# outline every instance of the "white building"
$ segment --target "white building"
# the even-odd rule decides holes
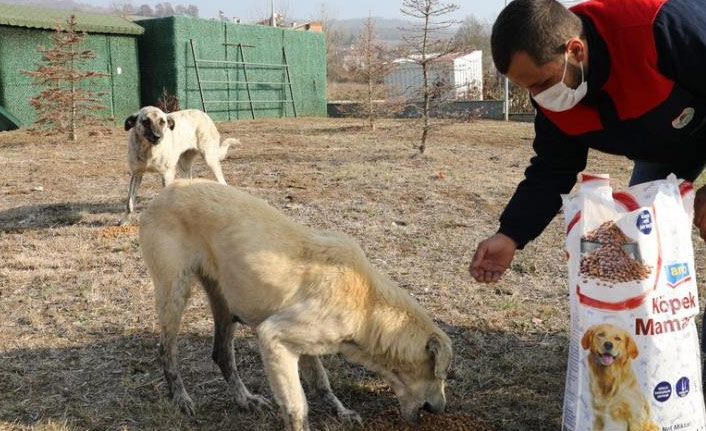
[[[482,50],[476,50],[469,53],[452,53],[436,58],[430,62],[429,75],[429,85],[431,89],[438,88],[438,92],[434,96],[440,96],[445,100],[482,100],[483,89]],[[389,99],[403,98],[407,100],[421,100],[423,96],[423,85],[422,66],[415,61],[415,57],[407,57],[394,60],[395,65],[384,79]]]

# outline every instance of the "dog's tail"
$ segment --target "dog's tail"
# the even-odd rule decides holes
[[[220,144],[219,151],[219,160],[224,160],[229,149],[230,145],[239,145],[240,143],[241,142],[237,139],[233,138],[228,138],[223,140]]]

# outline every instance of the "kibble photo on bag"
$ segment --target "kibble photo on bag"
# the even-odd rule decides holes
[[[694,193],[691,184],[671,175],[667,179],[641,184],[619,192],[613,192],[608,176],[583,174],[576,192],[562,196],[567,232],[566,246],[570,295],[571,333],[562,425],[564,431],[703,431],[706,427],[698,336],[695,321],[699,311],[691,235]]]

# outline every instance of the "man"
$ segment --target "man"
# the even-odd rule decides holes
[[[515,253],[542,232],[561,207],[561,194],[569,192],[586,164],[588,149],[624,155],[635,162],[630,185],[663,178],[673,171],[678,177],[693,181],[706,165],[706,0],[591,0],[567,9],[555,0],[514,0],[502,11],[493,27],[491,42],[492,53],[497,69],[515,83],[529,90],[536,108],[534,149],[536,154],[501,217],[499,231],[479,244],[469,268],[471,275],[479,282],[496,282],[510,265]],[[706,240],[706,188],[701,188],[696,195],[694,222]]]

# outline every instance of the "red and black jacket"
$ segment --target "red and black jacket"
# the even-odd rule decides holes
[[[677,163],[688,158],[706,161],[706,0],[591,0],[570,8],[583,20],[588,47],[588,94],[576,107],[564,112],[552,112],[539,108],[535,122],[534,157],[515,193],[500,218],[500,231],[514,239],[521,248],[540,234],[556,214],[561,206],[561,193],[568,193],[576,182],[577,174],[584,169],[589,148],[638,160]]]

